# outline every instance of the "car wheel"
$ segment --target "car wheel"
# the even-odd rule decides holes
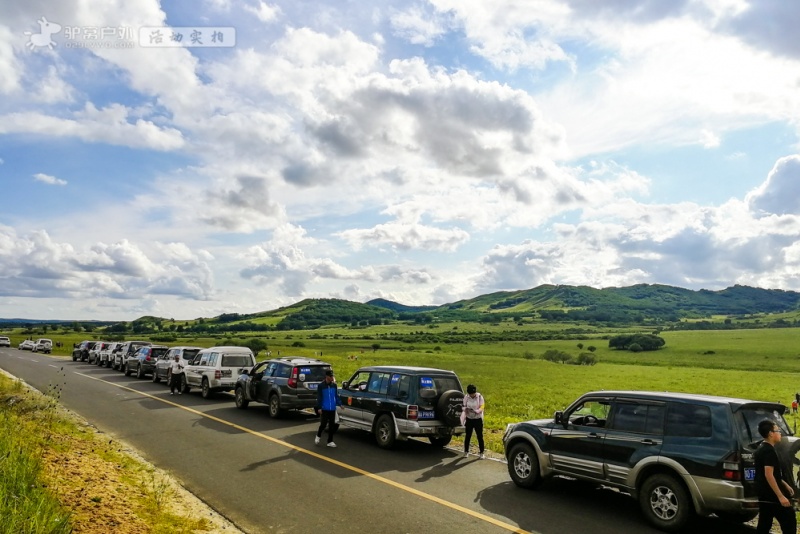
[[[394,423],[391,416],[384,414],[378,420],[375,426],[374,432],[376,441],[379,447],[386,449],[393,447],[396,438],[395,434]]]
[[[507,465],[509,474],[512,480],[517,486],[528,489],[532,489],[541,484],[541,477],[539,471],[539,463],[534,449],[529,443],[519,443],[512,446],[510,451]]]
[[[206,399],[210,398],[211,394],[212,394],[209,386],[208,379],[204,377],[201,384],[201,396],[205,399]]]
[[[181,377],[181,392],[184,393],[189,393],[191,389],[187,382],[185,375]]]
[[[461,425],[460,420],[461,411],[463,408],[463,403],[464,393],[458,390],[448,390],[442,394],[436,403],[436,414],[437,418],[449,426],[454,427]]]
[[[110,359],[106,361],[106,366],[107,368],[111,368],[113,363]]]
[[[143,371],[142,365],[140,362],[137,366],[136,374],[136,378],[139,379],[141,379],[145,377],[145,373]]]
[[[156,367],[153,371],[152,376],[152,382],[155,383],[160,383],[161,379],[158,374],[158,370]]]
[[[648,521],[658,529],[670,532],[676,532],[682,529],[691,516],[690,500],[686,488],[673,476],[662,474],[656,474],[646,479],[641,490],[639,500],[642,511]]]
[[[245,409],[249,406],[249,401],[245,397],[245,395],[242,387],[237,387],[235,390],[235,403],[237,408],[241,409]]]
[[[127,362],[124,365],[124,372],[125,376],[129,376],[131,375],[131,371]]]
[[[77,356],[73,354],[72,356],[72,360],[73,362],[77,361]]]
[[[446,446],[451,442],[452,436],[442,437],[436,437],[430,436],[429,439],[430,443],[435,447],[442,448]]]
[[[268,410],[269,416],[273,418],[280,418],[282,414],[282,410],[280,406],[280,399],[277,394],[273,394],[269,397]]]

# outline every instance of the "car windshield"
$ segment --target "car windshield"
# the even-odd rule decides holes
[[[222,367],[248,367],[253,365],[252,359],[250,355],[242,354],[224,354],[222,360]]]

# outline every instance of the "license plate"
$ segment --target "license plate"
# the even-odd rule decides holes
[[[751,481],[755,480],[756,471],[754,467],[749,467],[744,469],[744,477],[746,481]]]
[[[307,384],[307,388],[311,390],[316,390],[318,389],[318,385],[317,383],[313,383],[311,384]]]
[[[435,417],[435,412],[433,411],[421,410],[418,413],[418,419],[434,419]]]

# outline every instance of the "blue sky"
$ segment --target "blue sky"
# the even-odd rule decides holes
[[[11,0],[0,7],[0,178],[4,200],[0,220],[0,317],[130,320],[146,314],[185,319],[274,309],[311,296],[365,301],[380,297],[411,305],[441,304],[494,291],[524,289],[547,283],[608,287],[650,282],[716,290],[735,284],[800,291],[800,90],[800,46],[793,36],[800,21],[800,4],[778,0],[527,0],[456,0],[357,2],[200,0],[196,2],[97,0]],[[140,40],[140,27],[228,32],[226,46],[152,48]]]

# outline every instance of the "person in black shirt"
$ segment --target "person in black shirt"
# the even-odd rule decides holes
[[[774,445],[781,441],[781,431],[774,421],[764,420],[758,426],[759,434],[765,439],[754,454],[756,474],[755,480],[759,501],[759,516],[757,528],[757,533],[766,534],[770,532],[773,523],[773,519],[777,519],[783,533],[796,533],[796,518],[794,509],[789,498],[794,495],[794,491],[784,478],[780,462]]]

